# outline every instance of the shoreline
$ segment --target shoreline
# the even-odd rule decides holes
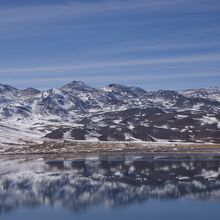
[[[208,143],[190,143],[168,142],[108,142],[86,141],[68,141],[46,141],[40,144],[33,144],[29,146],[12,146],[6,149],[1,149],[0,155],[36,155],[43,154],[41,155],[50,154],[58,154],[56,155],[65,154],[158,154],[158,155],[166,153],[167,154],[220,154],[220,144]]]

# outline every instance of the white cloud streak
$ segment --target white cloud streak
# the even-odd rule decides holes
[[[0,9],[0,25],[7,24],[5,25],[26,24],[41,23],[61,21],[63,19],[75,18],[78,19],[78,18],[101,15],[108,15],[110,12],[115,14],[124,12],[127,13],[133,13],[139,10],[149,13],[153,11],[159,11],[157,10],[168,11],[182,10],[185,8],[188,12],[191,10],[220,10],[220,4],[210,4],[209,1],[184,0],[144,0],[131,1],[132,0],[122,1],[110,0],[112,1],[101,1],[89,3],[89,2],[80,3],[76,3],[66,4],[68,3],[59,4],[30,6],[28,7],[4,8]]]
[[[214,54],[196,55],[184,56],[180,56],[151,59],[134,59],[130,60],[114,61],[106,61],[94,62],[69,65],[52,66],[32,67],[26,68],[4,69],[0,69],[0,74],[3,73],[14,73],[43,72],[47,73],[50,72],[73,71],[89,69],[89,70],[93,69],[112,68],[124,67],[135,66],[142,66],[163,65],[168,65],[187,63],[211,62],[213,62],[220,61],[220,53],[212,53]]]
[[[160,44],[143,45],[131,46],[133,47],[126,46],[122,47],[122,45],[114,48],[112,47],[107,49],[105,52],[135,52],[153,50],[174,50],[193,49],[200,49],[213,48],[220,47],[220,42],[202,42],[198,43],[198,42],[187,43],[179,42],[180,43],[175,42],[174,43]]]
[[[96,15],[99,13],[103,14],[104,13],[122,11],[127,11],[137,9],[142,9],[146,7],[148,8],[154,6],[158,7],[158,5],[164,5],[164,1],[161,0],[157,1],[147,1],[141,0],[134,3],[133,1],[107,1],[95,3],[83,3],[61,4],[45,5],[31,6],[27,7],[3,10],[0,10],[0,23],[7,23],[30,22],[35,22],[46,21],[44,20],[50,21],[59,20],[63,18],[87,16],[92,15]],[[176,2],[175,0],[168,0],[167,4],[171,3]]]

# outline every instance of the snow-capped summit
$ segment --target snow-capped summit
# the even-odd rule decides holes
[[[21,90],[24,95],[31,96],[36,95],[40,93],[40,90],[33,88],[29,88]]]
[[[101,91],[108,94],[109,96],[113,97],[118,100],[125,101],[126,101],[129,103],[139,101],[139,98],[147,92],[143,89],[136,87],[131,87],[118,84],[110,84],[107,86],[99,89],[99,91]]]
[[[84,91],[93,91],[94,89],[83,82],[81,81],[72,81],[72,82],[65,85],[60,88],[61,89],[65,91],[71,92]]]

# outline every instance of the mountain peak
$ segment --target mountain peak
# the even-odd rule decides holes
[[[100,91],[107,92],[122,92],[126,91],[127,92],[129,88],[129,87],[119,84],[113,83],[114,84],[110,84],[106,86],[99,89]]]
[[[0,92],[11,91],[17,91],[17,89],[9,85],[0,84]]]
[[[113,88],[128,88],[125,86],[120,84],[112,83],[114,84],[109,84],[108,87]]]
[[[84,85],[88,86],[83,82],[81,81],[77,81],[75,80],[71,82],[68,84],[75,86],[86,86]]]
[[[82,91],[88,90],[86,91],[90,90],[89,91],[95,90],[94,89],[83,82],[81,81],[72,81],[72,82],[65,85],[61,87],[62,90],[69,91],[76,90],[74,91],[84,90]]]
[[[89,87],[89,86],[82,81],[77,81],[75,80],[67,84],[66,85],[73,86],[78,87],[76,86]],[[64,85],[64,86],[65,86],[65,85]]]
[[[33,88],[25,88],[27,89],[23,89],[22,92],[27,94],[30,95],[35,95],[40,93],[41,91],[37,89]]]

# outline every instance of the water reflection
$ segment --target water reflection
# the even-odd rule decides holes
[[[134,203],[140,203],[153,198],[164,200],[171,200],[183,198],[201,200],[220,200],[220,163],[219,159],[204,160],[192,158],[184,158],[180,159],[168,158],[136,157],[101,157],[99,158],[89,158],[85,159],[79,158],[68,160],[29,159],[17,158],[5,158],[0,160],[0,170],[1,174],[0,179],[0,212],[8,212],[19,207],[27,207],[32,208],[41,206],[66,208],[72,211],[77,212],[84,210],[93,205],[105,204],[105,206],[113,208],[123,206]]]

